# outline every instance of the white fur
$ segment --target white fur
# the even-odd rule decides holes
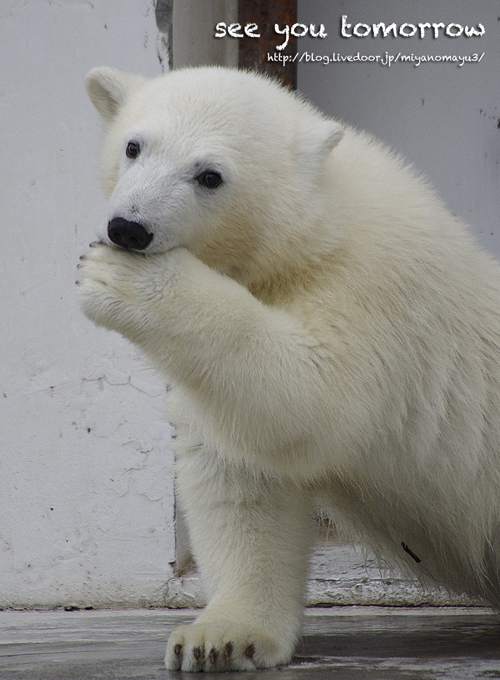
[[[193,545],[210,603],[195,623],[172,633],[165,660],[169,669],[208,670],[262,668],[288,662],[299,634],[310,530],[308,520],[313,499],[320,494],[375,547],[406,563],[416,573],[499,606],[500,532],[500,278],[498,265],[473,242],[463,225],[448,212],[426,183],[393,154],[371,138],[328,120],[299,98],[258,76],[215,68],[184,70],[149,81],[102,67],[88,75],[89,95],[105,120],[101,179],[110,198],[110,219],[117,216],[146,224],[154,239],[143,254],[118,250],[107,243],[95,245],[80,267],[80,293],[84,312],[96,323],[123,334],[142,349],[175,387],[170,394],[169,415],[176,423],[177,482]],[[203,189],[194,178],[201,168],[218,168],[225,182],[215,190]],[[129,140],[141,141],[141,155],[131,162],[124,154]],[[421,561],[417,563],[402,547],[403,542]]]

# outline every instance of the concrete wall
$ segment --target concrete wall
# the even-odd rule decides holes
[[[76,265],[105,215],[105,203],[96,180],[99,120],[84,91],[83,76],[92,67],[103,64],[151,75],[161,74],[153,0],[88,1],[2,0],[0,7],[0,166],[1,224],[0,273],[2,320],[0,347],[0,607],[16,606],[101,605],[120,602],[134,605],[162,602],[174,557],[174,516],[172,458],[169,448],[169,427],[163,416],[164,385],[129,344],[116,335],[98,330],[80,314],[75,298]]]
[[[95,328],[81,316],[74,296],[75,267],[106,211],[96,179],[99,121],[84,92],[83,75],[94,65],[109,64],[148,75],[158,75],[173,52],[176,66],[233,59],[236,41],[213,41],[213,20],[227,20],[234,14],[235,0],[188,0],[174,4],[174,44],[168,44],[169,30],[158,34],[153,0],[1,0],[0,11],[1,234],[0,277],[3,326],[0,343],[0,606],[137,605],[164,604],[175,555],[172,456],[168,449],[170,432],[162,411],[165,386],[129,344],[117,336]],[[327,112],[370,130],[393,145],[426,172],[453,210],[469,220],[487,248],[500,253],[499,207],[500,113],[498,74],[500,59],[497,0],[487,0],[475,6],[464,0],[444,0],[440,4],[399,0],[374,5],[367,0],[333,3],[322,0],[299,0],[299,22],[326,23],[328,39],[299,39],[299,52],[354,54],[397,52],[468,54],[484,50],[483,62],[459,67],[445,64],[383,67],[377,64],[299,64],[298,88]],[[350,22],[450,21],[486,25],[486,37],[467,42],[463,39],[340,39],[338,25],[342,13],[347,13]],[[169,597],[181,604],[197,601],[181,578],[170,581]]]
[[[427,175],[452,210],[470,223],[483,245],[500,255],[500,10],[498,0],[483,0],[479,4],[461,0],[420,1],[402,0],[332,2],[328,0],[298,0],[298,20],[306,24],[324,24],[328,35],[325,39],[304,37],[298,40],[298,88],[324,111],[357,127],[367,129],[402,153]],[[355,24],[439,22],[473,26],[482,23],[485,29],[484,37],[433,37],[429,30],[424,37],[359,37],[343,38],[340,34],[341,15],[346,15],[352,31]],[[460,67],[455,63],[395,63],[389,68],[380,64],[355,61],[324,64],[319,61],[306,61],[305,52],[318,57],[335,53],[340,56],[413,55],[451,55],[462,56],[485,53],[479,63],[467,63]]]

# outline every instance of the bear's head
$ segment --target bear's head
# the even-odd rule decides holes
[[[245,283],[256,279],[306,253],[314,242],[316,225],[322,222],[328,188],[322,176],[326,160],[343,135],[340,123],[326,118],[299,97],[266,78],[246,72],[213,67],[179,70],[153,79],[127,74],[107,66],[91,70],[87,78],[87,91],[103,120],[104,134],[100,168],[102,184],[109,199],[108,228],[102,239],[117,246],[147,254],[160,253],[179,246],[184,247],[211,266]]]

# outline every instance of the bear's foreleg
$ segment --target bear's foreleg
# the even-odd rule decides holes
[[[193,624],[177,628],[169,639],[165,662],[170,670],[197,671],[245,670],[271,667],[289,662],[300,631],[309,544],[313,535],[308,494],[294,485],[249,472],[220,460],[215,452],[203,450],[181,454],[178,461],[178,493],[186,516],[193,550],[208,597],[208,606]]]
[[[299,322],[281,309],[265,305],[237,282],[211,269],[183,248],[149,256],[120,250],[98,243],[82,260],[80,267],[80,297],[85,314],[98,324],[119,332],[139,346],[168,378],[180,385],[196,405],[197,417],[213,435],[213,439],[227,451],[262,468],[285,471],[302,479],[314,472],[306,452],[311,435],[320,431],[326,419],[331,420],[330,409],[331,390],[336,378],[330,374],[332,362],[323,356],[324,348]]]

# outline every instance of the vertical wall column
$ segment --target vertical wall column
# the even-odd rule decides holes
[[[290,59],[281,61],[268,60],[268,54],[273,55],[277,53],[276,49],[277,39],[282,37],[273,30],[276,23],[282,28],[287,25],[290,27],[297,22],[297,11],[296,0],[281,0],[271,3],[266,0],[238,0],[238,22],[243,26],[252,23],[258,24],[260,37],[256,39],[247,38],[239,40],[238,51],[238,67],[260,71],[280,80],[286,86],[296,89],[296,63],[292,60],[296,53],[296,38],[291,35],[287,45],[279,54]]]

